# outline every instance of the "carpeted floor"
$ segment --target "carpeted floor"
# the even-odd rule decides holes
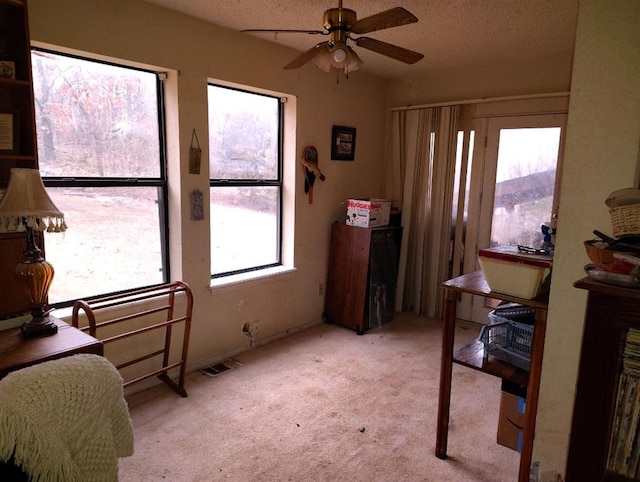
[[[448,458],[442,461],[434,456],[441,343],[441,322],[400,312],[393,322],[359,336],[344,327],[322,324],[235,357],[243,365],[212,378],[197,371],[188,375],[186,385],[189,396],[183,399],[162,384],[127,397],[135,432],[135,455],[120,460],[120,481],[294,481],[417,481],[496,482],[517,480],[519,453],[496,443],[500,379],[454,364]],[[472,341],[479,332],[473,325],[459,325],[456,345]]]

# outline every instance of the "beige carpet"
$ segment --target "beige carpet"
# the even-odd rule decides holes
[[[519,453],[495,443],[501,380],[454,364],[448,460],[440,460],[434,456],[441,343],[441,322],[402,313],[393,322],[360,335],[337,325],[320,325],[235,357],[243,365],[213,378],[196,371],[187,376],[188,398],[181,398],[162,384],[127,398],[135,431],[135,455],[120,460],[120,481],[355,481],[516,481]],[[455,343],[467,343],[478,335],[473,325],[460,325]]]

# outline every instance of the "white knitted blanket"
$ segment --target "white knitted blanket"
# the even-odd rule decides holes
[[[123,397],[122,378],[114,366],[105,358],[97,355],[81,354],[46,362],[11,373],[0,381],[0,459],[7,461],[14,455],[14,460],[35,482],[42,481],[86,482],[91,481],[118,481],[118,458],[133,454],[133,433],[127,405]]]

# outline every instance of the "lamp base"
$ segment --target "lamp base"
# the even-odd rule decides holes
[[[23,338],[32,338],[46,336],[50,336],[56,334],[58,330],[57,324],[47,316],[43,317],[33,318],[29,321],[22,324],[21,327],[21,334]]]

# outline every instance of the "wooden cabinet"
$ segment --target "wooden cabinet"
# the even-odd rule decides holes
[[[0,0],[0,198],[8,184],[10,169],[15,167],[26,168],[38,168],[36,135],[28,18],[26,1],[16,0]],[[0,234],[0,311],[0,319],[29,311],[26,300],[14,281],[12,273],[22,254],[26,245],[25,233]],[[43,248],[42,237],[38,241],[39,248]]]
[[[546,294],[533,299],[525,299],[491,291],[481,270],[443,282],[445,293],[443,315],[443,329],[440,384],[435,455],[442,459],[447,458],[447,450],[452,374],[452,364],[455,363],[496,376],[520,386],[527,386],[526,408],[523,432],[523,443],[518,478],[518,482],[528,482],[532,457],[532,452],[535,429],[546,324],[548,300]],[[528,372],[495,358],[484,356],[484,347],[480,340],[462,347],[454,353],[454,344],[457,300],[460,293],[468,293],[493,299],[510,301],[535,308],[535,321],[531,351],[530,371]]]
[[[328,273],[326,289],[324,320],[329,323],[336,323],[354,329],[359,334],[372,327],[378,326],[391,320],[394,312],[400,239],[402,231],[400,227],[362,228],[337,223],[332,225]]]
[[[588,298],[579,369],[566,470],[566,482],[586,482],[605,481],[628,482],[640,480],[614,473],[606,469],[616,404],[616,398],[622,365],[622,354],[628,329],[640,329],[640,290],[607,285],[585,278],[575,283],[576,287],[588,290]]]

